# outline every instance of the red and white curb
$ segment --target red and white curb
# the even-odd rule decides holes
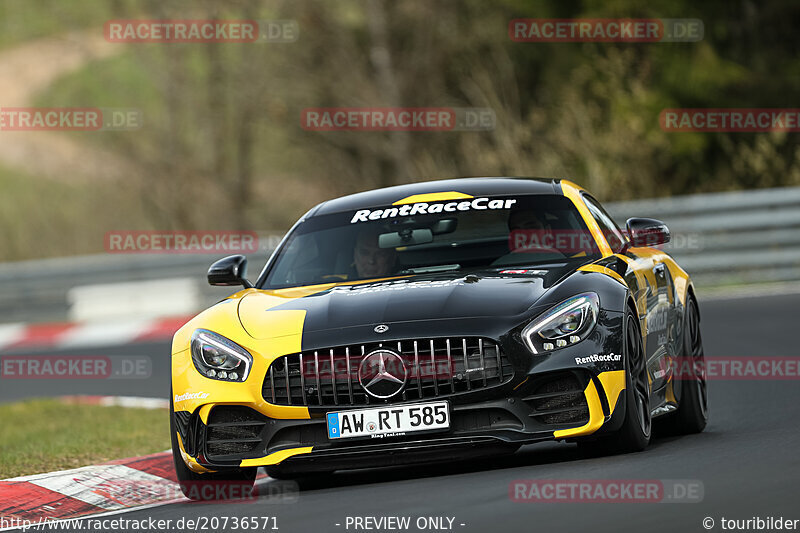
[[[141,457],[118,460],[103,464],[56,472],[17,477],[0,481],[0,531],[17,528],[26,523],[30,526],[47,522],[117,513],[188,501],[182,494],[175,475],[171,451]],[[260,473],[257,480],[267,479],[266,474]]]
[[[112,346],[141,342],[167,340],[192,317],[186,316],[155,319],[144,319],[108,322],[28,324],[0,324],[0,351],[6,351],[33,348],[54,348],[61,349]]]
[[[165,452],[142,457],[122,460],[64,471],[18,477],[0,481],[0,524],[40,523],[46,521],[79,517],[112,511],[136,508],[185,500],[181,492],[175,476],[171,453]]]

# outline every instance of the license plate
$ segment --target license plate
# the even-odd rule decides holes
[[[327,413],[328,437],[332,439],[359,437],[375,437],[398,436],[413,432],[447,429],[450,427],[450,415],[447,401],[393,406]]]

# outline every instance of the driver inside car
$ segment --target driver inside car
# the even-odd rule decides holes
[[[556,247],[551,225],[547,221],[547,213],[537,210],[531,205],[522,204],[514,208],[509,215],[508,221],[509,235],[509,248],[511,253],[535,253],[539,251],[551,251]]]
[[[555,248],[555,241],[551,226],[547,221],[547,214],[531,205],[516,205],[509,215],[507,223],[509,231],[508,246],[510,252],[493,261],[491,266],[503,266],[519,264],[528,257],[533,261],[540,261],[543,255],[552,255],[559,258],[565,255]]]
[[[396,269],[396,253],[394,248],[380,248],[378,242],[381,229],[377,227],[366,228],[359,233],[356,240],[353,257],[353,265],[355,272],[355,277],[364,279],[369,278],[380,278],[395,273]]]

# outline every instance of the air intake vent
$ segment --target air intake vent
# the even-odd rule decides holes
[[[586,423],[589,419],[589,410],[583,390],[576,376],[572,374],[561,374],[542,382],[535,388],[534,393],[523,400],[534,410],[530,415],[536,420],[544,424],[553,425],[573,424]]]
[[[254,450],[262,441],[261,432],[266,423],[264,416],[249,408],[237,406],[218,406],[212,409],[208,422],[206,448],[209,457],[248,453]]]

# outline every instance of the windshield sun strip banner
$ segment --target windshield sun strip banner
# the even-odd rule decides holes
[[[389,207],[382,209],[367,209],[357,210],[351,219],[350,223],[366,222],[401,217],[452,212],[460,212],[478,210],[508,210],[516,203],[518,199],[491,199],[487,197],[481,197],[470,200],[431,203],[425,202],[418,202],[397,207]]]

